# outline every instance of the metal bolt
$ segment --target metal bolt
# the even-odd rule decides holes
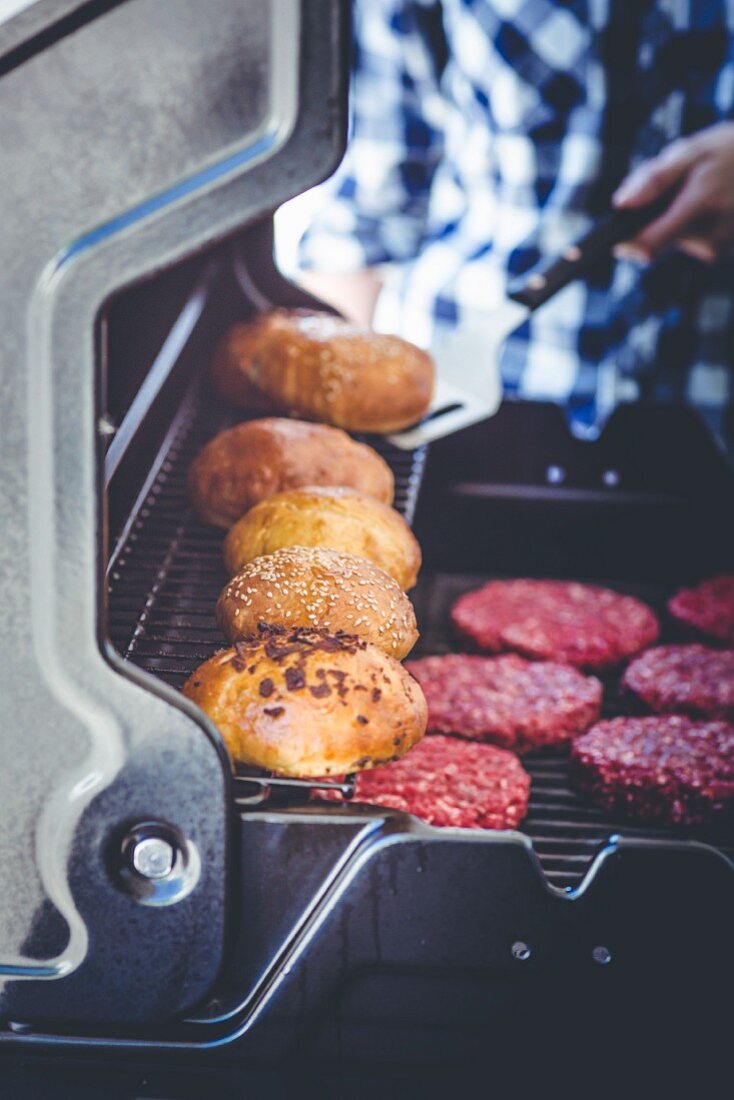
[[[620,483],[620,476],[619,471],[612,469],[608,469],[603,472],[602,478],[603,484],[607,487],[612,488],[617,487]]]
[[[517,941],[512,944],[511,953],[514,959],[521,961],[525,961],[531,957],[531,949],[524,941]]]
[[[592,952],[592,956],[595,962],[601,965],[606,965],[610,963],[612,959],[612,955],[609,949],[606,946],[600,945],[595,947]]]
[[[159,880],[167,877],[172,871],[175,861],[175,850],[169,841],[161,837],[148,837],[135,842],[132,853],[132,863],[136,872],[143,877],[150,880]]]

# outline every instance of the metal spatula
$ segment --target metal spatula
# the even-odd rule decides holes
[[[427,416],[415,427],[388,436],[389,441],[399,448],[410,450],[462,429],[494,414],[501,400],[501,388],[497,369],[498,355],[501,345],[535,310],[572,281],[582,276],[596,260],[609,253],[616,244],[634,237],[644,226],[655,219],[669,204],[670,196],[666,195],[651,204],[641,208],[613,210],[558,258],[548,262],[510,284],[506,300],[495,310],[484,317],[480,326],[458,331],[442,344],[431,349],[436,361],[437,381],[434,398]]]

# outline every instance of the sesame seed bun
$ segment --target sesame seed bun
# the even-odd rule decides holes
[[[388,464],[370,447],[352,440],[346,433],[336,428],[294,420],[269,417],[243,423],[222,432],[208,442],[191,465],[188,476],[188,492],[191,505],[203,522],[228,528],[255,504],[285,490],[306,485],[332,485],[352,487],[387,504],[393,501],[394,479]]]
[[[229,642],[256,637],[261,624],[290,628],[322,629],[332,633],[343,631],[371,642],[396,659],[402,659],[413,648],[418,636],[412,604],[393,578],[383,569],[360,557],[321,547],[290,547],[259,557],[245,565],[225,587],[219,598],[216,611],[219,624]]]
[[[369,768],[398,759],[424,735],[428,710],[421,689],[400,664],[373,645],[357,637],[314,631],[266,631],[258,638],[238,643],[236,647],[219,653],[198,668],[183,687],[184,694],[201,708],[219,729],[233,760],[295,777],[332,776]]]
[[[220,393],[249,408],[254,400],[269,401],[283,412],[357,431],[384,433],[400,430],[419,421],[426,414],[432,398],[435,369],[429,354],[399,337],[370,332],[329,313],[282,309],[256,317],[246,325],[237,325],[218,351],[215,379]]]
[[[407,523],[399,513],[387,505],[351,488],[315,486],[286,491],[256,505],[231,528],[224,542],[223,553],[226,568],[231,575],[256,557],[292,546],[322,546],[358,555],[384,568],[404,590],[414,586],[421,563],[420,548]]]

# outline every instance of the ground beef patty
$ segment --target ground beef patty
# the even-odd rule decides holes
[[[734,643],[734,574],[722,574],[703,581],[693,588],[680,590],[668,601],[668,611],[673,618],[709,637],[723,642]]]
[[[493,581],[461,597],[453,607],[451,615],[454,626],[461,635],[483,650],[491,652],[514,650],[533,659],[555,660],[589,669],[608,668],[639,652],[658,638],[659,624],[652,610],[636,599],[601,587],[570,582],[518,579]]]
[[[441,735],[424,737],[405,757],[393,763],[357,773],[354,800],[411,813],[432,825],[468,828],[500,829],[517,827],[527,813],[530,779],[515,754],[492,745],[475,743]],[[319,795],[340,802],[342,796],[330,793]]]
[[[576,789],[607,810],[618,811],[641,821],[693,824],[734,819],[734,724],[718,721],[696,721],[684,716],[667,715],[647,717],[623,717],[601,722],[573,742],[571,754],[571,782]]]
[[[434,733],[454,733],[468,738],[490,742],[522,752],[548,745],[566,742],[586,729],[599,718],[603,688],[597,679],[585,676],[567,665],[548,662],[532,662],[514,654],[492,657],[452,654],[425,658],[406,663],[405,667],[417,679],[423,690],[429,707],[428,730]]]
[[[629,664],[623,678],[623,685],[639,697],[655,712],[680,712],[694,716],[734,720],[734,649],[718,650],[699,644],[659,646],[649,650]]]

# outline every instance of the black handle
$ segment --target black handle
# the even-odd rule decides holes
[[[537,267],[531,272],[512,281],[508,289],[508,297],[534,310],[575,279],[581,277],[595,261],[608,254],[615,245],[631,238],[660,215],[669,206],[672,195],[667,193],[644,207],[614,209],[597,223],[590,231],[567,249],[562,256]]]

